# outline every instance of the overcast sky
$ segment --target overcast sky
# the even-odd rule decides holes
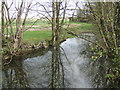
[[[39,6],[33,6],[36,2],[38,2],[46,6],[46,7],[48,11],[52,9],[51,8],[50,3],[47,3],[53,1],[51,0],[32,0],[33,2],[32,7],[31,9],[35,10],[39,10],[44,11],[44,8]],[[85,2],[85,0],[61,0],[64,1],[68,1],[68,7],[66,8],[71,9],[75,9],[76,8],[76,4],[74,3],[79,2],[79,7],[82,8],[83,8],[83,2]],[[4,0],[7,1],[9,6],[10,6],[12,1],[14,2],[14,3],[11,8],[10,12],[12,12],[11,16],[13,13],[15,17],[14,9],[15,11],[15,5],[17,8],[18,4],[21,4],[19,3],[23,0]],[[37,18],[38,13],[34,11],[30,11],[28,17],[29,18],[34,17],[32,16],[36,16]],[[108,1],[106,2],[110,1],[108,2],[113,1],[120,1],[120,0],[88,0],[93,2],[94,1],[98,2],[101,1]],[[66,16],[70,17],[74,11],[69,11],[71,10],[67,11],[67,12]],[[27,2],[25,3],[32,1],[30,0],[24,0],[24,2]],[[44,14],[45,16],[49,16],[45,13]],[[44,15],[39,15],[41,17]],[[21,17],[24,17],[24,13],[23,16]],[[1,8],[1,3],[0,6]],[[1,13],[0,16],[1,18]],[[76,12],[75,13],[76,15]]]
[[[52,11],[51,10],[50,2],[53,0],[32,0],[33,4],[32,3],[32,7],[29,13],[28,18],[30,18],[34,16],[38,17],[36,16],[39,14],[35,11],[33,11],[31,10],[39,10],[44,11],[44,8],[37,5],[38,6],[34,6],[35,3],[38,2],[46,6],[47,10],[50,11],[48,10]],[[19,6],[18,5],[18,3],[19,5],[22,0],[4,0],[7,1],[8,6],[10,6],[12,1],[13,2],[14,2],[10,10],[11,13],[11,17],[13,13],[15,18],[16,17],[14,11],[15,13],[15,7]],[[70,9],[75,9],[76,5],[74,4],[79,1],[79,2],[83,2],[83,0],[62,0],[64,5],[64,1],[68,1],[68,7],[66,8]],[[70,10],[65,13],[67,13],[66,16],[68,16],[68,17],[72,15],[73,11],[75,14],[77,13],[74,11],[75,10],[71,11]],[[26,3],[32,1],[30,0],[24,0]],[[80,7],[82,7],[82,4],[79,4]],[[45,13],[44,14],[45,16],[49,16]],[[44,15],[39,15],[41,17]],[[24,17],[24,13],[23,16],[21,17]],[[62,11],[61,12],[62,14]]]

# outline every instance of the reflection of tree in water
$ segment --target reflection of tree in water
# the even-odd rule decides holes
[[[60,51],[60,47],[61,46],[57,45],[53,47],[52,52],[52,59],[51,68],[52,72],[51,85],[52,88],[57,88],[64,87],[64,73],[63,64],[61,58]]]
[[[64,73],[63,66],[60,53],[60,46],[58,45],[56,46],[51,49],[52,55],[50,59],[50,60],[45,61],[45,63],[40,62],[41,64],[41,66],[39,68],[40,71],[37,71],[42,73],[40,77],[38,78],[46,78],[46,77],[49,79],[40,79],[44,81],[36,81],[38,82],[36,83],[35,82],[35,86],[36,84],[39,89],[39,87],[46,87],[57,88],[64,87]],[[23,59],[25,58],[22,57],[18,58],[12,61],[10,64],[3,67],[3,88],[29,88],[27,87],[33,88],[28,85],[34,84],[32,83],[26,80],[30,79],[28,74],[28,76],[26,76],[26,73],[30,73],[29,72],[25,72],[25,70],[23,69],[25,69],[23,65],[24,65],[22,60],[25,60]],[[37,83],[39,83],[39,85],[37,84]],[[44,58],[44,55],[43,56]]]
[[[107,79],[105,77],[107,73],[107,68],[108,70],[109,62],[105,59],[109,59],[107,58],[105,56],[100,58],[99,57],[99,61],[93,62],[91,63],[93,67],[94,66],[96,68],[91,69],[96,72],[96,73],[93,80],[94,80],[94,84],[93,82],[94,87],[98,88],[103,87],[105,87],[106,89],[107,85]]]
[[[87,72],[85,72],[88,77],[89,77],[91,82],[93,86],[93,87],[98,88],[106,87],[105,88],[107,87],[107,82],[105,76],[107,74],[107,70],[109,65],[109,63],[107,59],[108,59],[105,55],[104,57],[100,57],[98,60],[94,61],[90,60],[89,62],[84,65],[84,70]],[[90,57],[90,53],[92,52],[88,52],[86,51],[85,53],[87,57]]]
[[[3,88],[28,88],[29,86],[26,76],[26,73],[23,71],[22,64],[18,59],[19,62],[11,62],[13,63],[8,65],[10,66],[4,66],[3,69],[3,77],[4,75],[3,80]]]

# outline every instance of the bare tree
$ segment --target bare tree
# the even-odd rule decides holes
[[[23,20],[22,25],[21,24],[21,18],[23,10],[22,12],[23,4],[23,2],[22,2],[19,9],[21,10],[18,11],[18,15],[16,21],[16,32],[15,39],[14,48],[19,48],[21,44],[22,34],[25,28],[26,21],[30,7],[32,3],[29,3],[27,7],[26,8],[25,16]],[[20,28],[20,26],[21,26],[21,27]]]
[[[13,0],[10,5],[8,5],[8,1],[3,2],[4,5],[4,9],[2,17],[4,19],[5,17],[6,26],[4,25],[2,25],[2,28],[7,30],[8,33],[7,34],[9,33],[10,37],[10,41],[8,42],[7,43],[8,48],[9,48],[11,53],[20,49],[22,37],[22,34],[25,29],[26,20],[29,12],[30,7],[32,3],[32,1],[28,2],[24,2],[23,0],[22,1],[18,3],[18,7],[17,8],[15,4]],[[14,13],[12,12],[14,9]],[[3,14],[6,13],[5,15]],[[24,14],[24,18],[23,16]],[[16,28],[15,26],[16,24]],[[10,43],[11,41],[11,45]]]
[[[59,38],[62,27],[64,24],[64,19],[65,21],[67,6],[68,2],[69,1],[65,0],[66,1],[62,0],[57,1],[59,0],[53,0],[49,2],[46,2],[46,4],[41,2],[36,2],[35,6],[36,5],[37,5],[42,8],[44,9],[42,10],[33,10],[31,11],[35,11],[40,15],[41,15],[47,19],[50,23],[52,25],[51,29],[52,27],[52,37],[51,44],[54,46],[57,41],[59,43],[60,38]]]

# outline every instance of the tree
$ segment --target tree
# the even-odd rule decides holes
[[[2,46],[4,43],[4,3],[6,2],[2,1],[1,10],[2,13],[1,18],[1,24],[2,22],[1,29],[2,29],[1,31],[2,35],[1,33],[2,39]]]
[[[56,2],[53,0],[52,3],[52,42],[53,46],[57,44],[58,42],[59,36],[59,31],[60,33],[59,29],[60,31],[59,21],[60,7],[60,2]]]
[[[44,10],[40,11],[42,10],[37,10],[35,11],[39,13],[37,14],[43,15],[49,22],[52,26],[51,29],[52,27],[52,36],[51,43],[49,43],[53,46],[52,50],[52,54],[51,69],[52,70],[51,73],[52,71],[50,86],[53,88],[61,88],[59,87],[63,85],[64,87],[64,76],[62,77],[63,76],[59,74],[61,74],[61,71],[63,75],[64,74],[62,62],[60,56],[60,45],[59,47],[60,42],[60,38],[62,27],[64,24],[65,17],[67,5],[67,1],[63,2],[65,3],[63,4],[62,0],[60,0],[58,3],[58,0],[52,0],[52,2],[47,3],[52,7],[48,7],[52,9],[52,10],[47,9],[47,6],[45,4],[41,4],[41,2],[37,2],[36,5],[37,3],[40,8],[40,6],[43,7]],[[61,83],[61,78],[63,81],[63,83]],[[46,14],[41,13],[43,12]],[[62,71],[61,70],[62,67]]]
[[[64,25],[64,21],[66,16],[67,5],[68,1],[66,0],[67,1],[58,0],[60,1],[56,0],[52,0],[51,2],[41,3],[43,2],[36,2],[35,6],[39,6],[41,8],[38,10],[33,10],[31,11],[35,11],[40,15],[44,16],[49,22],[52,26],[51,29],[52,27],[52,41],[51,39],[50,44],[54,46],[57,41],[59,43],[60,38],[59,38],[61,31],[62,26]],[[40,9],[43,8],[42,10]]]
[[[8,5],[8,1],[4,1],[2,4],[2,5],[4,8],[4,10],[2,16],[2,20],[6,19],[5,20],[5,24],[4,26],[4,22],[3,20],[2,29],[2,35],[4,35],[5,37],[3,30],[6,30],[7,32],[7,36],[10,35],[10,38],[6,38],[7,40],[6,39],[7,43],[7,46],[9,49],[12,55],[12,53],[19,50],[21,46],[22,34],[25,28],[26,21],[29,11],[30,7],[32,3],[31,1],[29,2],[25,2],[22,0],[22,1],[17,3],[18,5],[18,7],[16,7],[16,3],[14,1],[10,2],[9,1],[10,5]],[[15,10],[14,11],[14,12],[11,11]],[[24,19],[23,17],[24,14]],[[4,14],[5,12],[5,16]],[[4,39],[3,40],[4,42]]]
[[[118,36],[118,31],[117,33],[114,27],[116,26],[115,21],[115,17],[113,17],[117,15],[115,15],[116,9],[114,6],[116,6],[115,3],[109,2],[111,3],[99,2],[98,3],[94,3],[92,6],[89,2],[89,7],[90,9],[96,24],[97,24],[97,25],[99,29],[99,31],[104,42],[105,47],[104,45],[106,51],[110,57],[115,57],[110,55],[113,54],[111,53],[118,51],[118,47],[119,43],[116,41],[120,40],[115,36]],[[119,28],[118,26],[117,28]],[[112,12],[114,13],[111,13]]]
[[[114,76],[114,80],[113,77],[110,77],[111,82],[113,87],[119,87],[119,79],[117,78],[120,78],[119,74],[120,70],[119,67],[120,69],[119,63],[120,65],[120,38],[119,40],[120,36],[120,2],[103,2],[89,3],[88,1],[88,5],[89,7],[95,22],[99,29],[98,28],[101,38],[102,38],[102,42],[98,42],[101,43],[103,42],[104,46],[103,45],[104,49],[103,51],[106,52],[106,53],[110,60],[111,65],[108,70],[108,74],[112,75]]]

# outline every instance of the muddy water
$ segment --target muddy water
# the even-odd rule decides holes
[[[105,68],[102,68],[106,66],[106,62],[103,62],[103,60],[95,62],[92,61],[89,54],[90,52],[88,51],[89,43],[86,41],[82,39],[76,38],[70,38],[68,39],[59,46],[61,47],[55,47],[46,52],[44,55],[39,55],[35,57],[24,59],[26,60],[21,60],[19,59],[4,68],[3,73],[3,87],[8,88],[15,88],[15,87],[19,88],[28,87],[32,88],[36,88],[53,87],[58,88],[62,87],[67,88],[87,88],[104,87],[106,86],[106,82],[104,77],[105,75]],[[101,65],[102,63],[102,67]]]

